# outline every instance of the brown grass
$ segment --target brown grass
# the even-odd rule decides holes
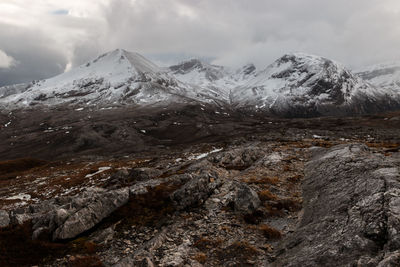
[[[366,145],[371,148],[387,148],[391,149],[400,147],[400,143],[395,143],[381,142],[372,143],[374,142],[367,142]]]
[[[29,222],[22,225],[6,227],[7,228],[0,228],[0,261],[2,266],[17,266],[36,265],[42,262],[44,258],[51,256],[60,256],[67,248],[65,244],[59,244],[50,242],[35,240],[31,238],[32,233],[31,229],[33,225]]]
[[[264,208],[265,207],[267,211],[267,215],[274,217],[281,217],[285,215],[285,213],[283,211],[271,206],[270,204],[264,204]]]
[[[254,259],[260,252],[257,248],[251,245],[246,241],[238,241],[223,249],[219,249],[217,252],[217,257],[222,264],[228,261],[235,261],[238,265],[239,266],[249,266],[248,261]]]
[[[265,224],[261,224],[259,227],[259,228],[262,232],[266,238],[271,239],[280,239],[282,237],[282,233],[278,230]]]
[[[201,252],[197,253],[197,254],[193,256],[193,259],[202,264],[204,264],[207,260],[207,255]]]
[[[223,242],[223,240],[221,239],[210,239],[206,237],[202,237],[195,241],[194,246],[199,249],[203,251],[206,251],[215,248],[220,247]]]
[[[322,140],[314,140],[313,145],[316,146],[327,148],[329,148],[335,145],[334,143],[328,141]]]
[[[39,240],[32,240],[32,222],[27,222],[22,225],[15,225],[4,228],[0,228],[0,260],[1,266],[27,266],[38,265],[49,262],[53,259],[61,257],[66,254],[72,254],[76,253],[83,254],[94,254],[98,249],[98,245],[88,240],[84,237],[65,243],[57,243],[50,241],[50,236],[45,234],[39,237]],[[89,265],[95,261],[85,261],[84,265],[72,265],[70,266],[104,266],[102,265]],[[93,257],[89,257],[88,259],[93,259]]]
[[[271,193],[268,189],[264,189],[266,190],[263,190],[259,192],[258,191],[258,195],[261,201],[278,200],[278,198],[275,194]]]
[[[262,247],[262,249],[266,251],[271,252],[273,251],[273,246],[269,244],[264,244]]]
[[[19,159],[4,161],[0,162],[0,180],[5,180],[14,178],[19,175],[20,175],[25,171],[35,168],[35,167],[39,167],[47,164],[49,162],[43,160],[28,158],[21,158],[23,159]]]
[[[296,211],[301,210],[302,206],[302,204],[301,200],[297,199],[289,198],[284,198],[286,199],[281,199],[270,205],[273,207],[279,210],[283,210],[284,209],[290,211]]]
[[[249,184],[266,185],[275,185],[279,184],[279,177],[273,176],[275,177],[260,177],[262,178],[256,177],[252,177],[246,178],[242,181]]]
[[[84,256],[79,256],[81,255],[72,258],[71,260],[70,258],[68,266],[73,267],[102,267],[104,266],[98,257],[94,255]]]
[[[102,227],[107,227],[117,222],[122,221],[117,225],[118,230],[129,228],[133,225],[146,226],[156,226],[165,222],[167,215],[173,213],[175,209],[169,196],[174,191],[178,189],[181,185],[172,183],[164,183],[152,188],[148,186],[148,193],[131,197],[128,203],[118,209],[103,221]]]
[[[303,176],[303,175],[298,174],[298,175],[291,176],[287,178],[288,181],[294,183],[296,183],[302,180]]]

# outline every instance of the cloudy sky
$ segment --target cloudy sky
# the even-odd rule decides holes
[[[262,68],[285,53],[298,51],[315,54],[334,59],[352,68],[388,61],[400,60],[400,0],[394,0],[232,0],[0,0],[0,85],[22,82],[50,77],[83,63],[106,51],[121,48],[141,53],[161,65],[173,64],[187,58],[196,57],[210,60],[214,63],[235,67],[251,62]]]

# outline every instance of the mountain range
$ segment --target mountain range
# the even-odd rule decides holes
[[[75,107],[105,107],[117,105],[157,106],[178,103],[194,103],[224,106],[239,110],[248,110],[281,116],[300,117],[327,115],[347,115],[371,113],[400,108],[400,64],[382,64],[354,73],[338,63],[322,57],[300,53],[287,54],[259,71],[252,63],[237,69],[214,65],[194,59],[166,68],[159,67],[138,53],[118,49],[102,55],[97,58],[70,71],[49,79],[22,84],[0,87],[0,107],[7,110],[43,106],[69,105]]]

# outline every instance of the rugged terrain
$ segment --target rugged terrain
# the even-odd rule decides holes
[[[214,108],[227,107],[234,110],[246,110],[246,112],[260,112],[270,115],[288,117],[347,116],[358,114],[368,114],[400,109],[400,90],[395,86],[369,83],[340,64],[327,58],[300,53],[287,54],[258,71],[252,63],[236,70],[203,62],[195,59],[167,68],[161,68],[139,54],[118,49],[104,54],[93,60],[52,78],[23,85],[0,87],[0,108],[4,110],[12,110],[24,108],[68,106],[78,108],[105,108],[124,105],[145,108],[156,105],[179,105],[191,103],[214,106]],[[375,74],[361,73],[362,77],[368,79]],[[379,80],[386,79],[379,76]]]
[[[339,266],[396,266],[399,260],[397,188],[399,184],[400,113],[396,112],[371,116],[292,119],[269,117],[256,112],[244,114],[233,110],[196,104],[146,109],[119,107],[105,109],[60,107],[45,109],[28,109],[3,112],[0,118],[1,128],[0,174],[1,182],[0,243],[2,266],[218,266]]]
[[[336,62],[320,57],[302,54],[287,54],[260,71],[250,64],[236,70],[192,60],[163,69],[138,54],[117,49],[68,72],[47,80],[0,88],[0,266],[388,266],[400,266],[399,222],[400,218],[399,190],[400,186],[400,111],[392,111],[400,108],[400,93],[396,87],[371,83],[384,72],[366,72],[356,75]]]

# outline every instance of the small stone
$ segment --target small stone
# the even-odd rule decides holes
[[[10,218],[8,212],[4,210],[0,210],[0,227],[7,227],[10,223]]]
[[[234,201],[234,205],[235,211],[236,211],[243,214],[250,214],[257,210],[259,207],[261,202],[256,192],[247,185],[243,183],[237,183],[236,196],[235,194]]]

